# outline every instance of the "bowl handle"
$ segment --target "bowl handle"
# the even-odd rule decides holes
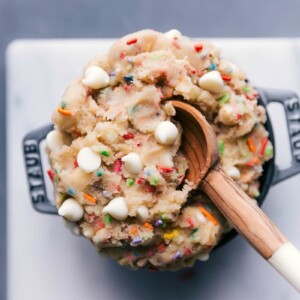
[[[33,207],[38,211],[43,213],[52,214],[57,214],[57,209],[52,201],[50,201],[47,197],[46,187],[43,172],[43,168],[41,160],[40,145],[41,141],[45,139],[48,133],[53,129],[53,125],[47,125],[37,130],[33,131],[26,135],[23,141],[23,149],[25,161],[25,165],[29,187],[29,190]]]
[[[285,90],[269,89],[258,89],[261,100],[266,104],[273,102],[277,102],[283,105],[288,129],[290,146],[292,155],[292,161],[290,166],[284,169],[280,169],[276,166],[274,175],[273,184],[276,184],[290,177],[300,173],[300,101],[298,96],[294,92]]]

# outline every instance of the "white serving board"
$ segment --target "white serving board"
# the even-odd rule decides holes
[[[96,54],[107,50],[113,41],[105,39],[95,40],[18,40],[9,45],[7,53],[7,159],[8,181],[7,198],[8,242],[8,300],[18,300],[22,299],[41,300],[108,299],[112,300],[159,299],[205,299],[209,300],[240,299],[245,300],[262,299],[267,300],[286,299],[299,299],[299,295],[277,274],[239,237],[223,248],[212,254],[210,260],[205,263],[199,262],[193,270],[196,274],[188,280],[183,281],[180,277],[188,271],[173,273],[153,273],[146,271],[133,272],[119,266],[110,259],[98,256],[89,241],[71,235],[58,217],[39,213],[33,210],[29,198],[22,154],[21,140],[26,133],[50,122],[50,114],[56,106],[67,84],[79,74],[87,61]],[[294,39],[213,39],[223,50],[223,55],[238,63],[248,74],[253,83],[258,86],[290,89],[300,93],[300,40]],[[299,190],[300,176],[297,176],[272,188],[263,207],[267,213],[289,238],[300,248],[300,205]],[[285,132],[285,127],[280,108],[272,107],[276,136],[280,141],[277,150],[278,156],[275,160],[282,165],[289,162],[290,155]]]

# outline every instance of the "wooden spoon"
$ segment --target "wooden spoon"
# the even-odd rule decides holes
[[[183,132],[182,149],[189,163],[189,169],[187,173],[187,179],[192,182],[207,194],[222,213],[237,231],[248,241],[251,246],[300,292],[300,253],[286,238],[249,196],[221,169],[217,140],[215,134],[203,115],[194,107],[184,102],[173,100],[172,103],[176,111],[176,118],[181,124],[183,128]]]

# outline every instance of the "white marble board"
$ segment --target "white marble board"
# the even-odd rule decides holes
[[[210,260],[205,263],[199,262],[192,272],[183,271],[175,273],[152,273],[147,271],[133,272],[120,267],[110,259],[99,257],[87,241],[72,235],[64,228],[61,220],[55,216],[41,214],[34,211],[30,203],[25,175],[21,144],[21,140],[26,133],[49,122],[51,112],[55,107],[67,84],[78,75],[89,58],[100,52],[106,51],[113,41],[108,39],[96,39],[94,40],[19,40],[11,43],[7,51],[7,153],[8,187],[7,192],[8,214],[8,300],[29,299],[33,300],[116,299],[144,299],[201,299],[214,300],[235,299],[250,300],[255,299],[274,300],[281,299],[290,300],[299,299],[299,295],[278,275],[239,237],[225,247],[212,254]],[[215,43],[223,49],[224,56],[231,58],[247,71],[250,79],[258,86],[290,89],[300,93],[300,39],[214,39]],[[300,175],[271,188],[263,208],[288,237],[300,248],[300,203],[299,192]],[[272,106],[272,118],[278,142],[276,161],[281,165],[289,164],[290,156],[285,125],[280,106]],[[188,280],[182,280],[182,276],[194,275]]]

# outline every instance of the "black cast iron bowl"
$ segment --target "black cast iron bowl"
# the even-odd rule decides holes
[[[275,163],[276,148],[272,126],[267,112],[267,121],[264,125],[269,133],[269,139],[274,146],[274,157],[263,165],[264,170],[262,175],[259,180],[260,182],[260,195],[257,200],[259,206],[261,206],[266,197],[270,187],[300,172],[300,103],[299,98],[294,92],[282,90],[268,89],[258,89],[259,95],[259,103],[266,108],[268,103],[277,102],[283,105],[286,119],[292,156],[292,161],[289,167],[280,170]],[[47,198],[47,194],[45,182],[43,174],[43,168],[41,160],[40,144],[46,137],[48,133],[53,129],[53,125],[47,125],[26,135],[23,141],[23,148],[28,182],[31,199],[34,208],[39,212],[44,213],[57,215],[57,209],[52,201]],[[237,231],[233,230],[226,234],[215,249],[219,248],[231,240],[237,235]]]

